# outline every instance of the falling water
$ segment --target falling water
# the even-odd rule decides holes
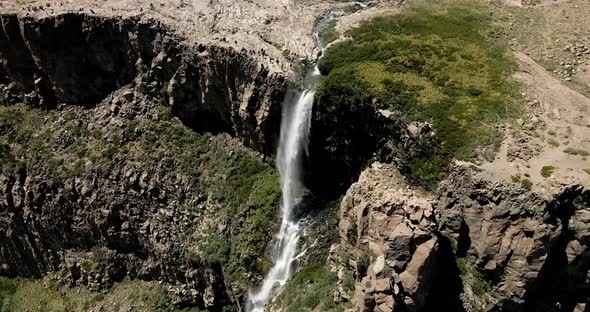
[[[247,312],[262,312],[270,297],[273,290],[276,286],[283,286],[291,275],[295,272],[297,259],[302,256],[304,252],[297,254],[298,243],[301,236],[301,221],[293,219],[292,212],[301,199],[303,187],[302,178],[302,163],[304,156],[308,156],[308,145],[312,108],[315,92],[320,75],[317,65],[307,75],[304,83],[306,87],[295,96],[293,101],[286,101],[283,109],[280,138],[277,159],[277,164],[281,179],[281,189],[282,193],[281,204],[281,224],[279,232],[275,235],[273,247],[270,253],[273,261],[273,265],[265,277],[260,287],[249,291],[246,307]],[[319,24],[317,31],[319,33],[330,21],[334,19],[334,15],[330,14],[323,19]],[[319,46],[324,50],[324,44],[318,39]],[[367,7],[365,3],[360,3],[363,9]]]
[[[301,234],[299,221],[293,220],[291,212],[301,198],[303,186],[301,169],[303,156],[307,154],[307,148],[310,125],[310,120],[315,91],[311,89],[300,92],[293,106],[285,105],[283,113],[277,163],[281,179],[282,197],[281,202],[281,211],[282,219],[280,229],[275,238],[275,244],[271,254],[273,265],[265,277],[261,286],[256,292],[249,292],[247,311],[258,312],[263,311],[274,287],[284,285],[296,268],[295,260],[301,255],[297,255],[297,245]]]

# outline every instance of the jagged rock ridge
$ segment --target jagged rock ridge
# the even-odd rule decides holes
[[[97,17],[84,14],[65,14],[36,20],[16,15],[0,15],[3,30],[0,34],[0,55],[9,77],[19,91],[27,93],[35,91],[41,96],[36,105],[48,108],[56,107],[57,102],[92,107],[112,92],[131,83],[144,93],[156,96],[164,96],[173,113],[188,126],[198,131],[227,132],[242,139],[245,144],[268,154],[273,153],[280,119],[280,108],[286,88],[285,77],[279,73],[270,73],[244,50],[240,51],[212,46],[189,46],[180,41],[156,20],[151,25],[132,18],[122,19]]]
[[[351,186],[341,204],[340,234],[341,242],[333,247],[331,257],[340,271],[351,270],[357,282],[353,297],[343,291],[339,295],[342,300],[351,300],[356,309],[364,311],[436,311],[440,309],[456,311],[583,311],[588,299],[586,291],[590,281],[587,232],[590,207],[590,193],[582,187],[574,185],[565,188],[553,197],[543,198],[536,193],[518,186],[489,182],[476,178],[469,168],[456,166],[434,195],[408,186],[395,168],[390,165],[376,163],[361,174],[359,181]]]

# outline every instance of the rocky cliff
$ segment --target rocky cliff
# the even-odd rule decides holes
[[[466,169],[456,168],[451,177],[440,186],[436,212],[440,231],[456,242],[456,255],[462,270],[470,269],[489,285],[478,293],[478,285],[466,283],[472,290],[465,293],[474,307],[488,305],[487,310],[521,311],[545,311],[558,310],[571,311],[579,304],[582,310],[588,299],[585,290],[589,285],[588,241],[585,233],[589,225],[586,216],[590,208],[590,192],[581,185],[569,185],[554,195],[546,197],[513,185],[480,181]],[[475,295],[479,300],[471,299]]]
[[[271,236],[279,192],[277,174],[264,158],[274,152],[286,82],[282,73],[272,73],[246,50],[185,44],[158,22],[145,23],[133,18],[105,18],[82,14],[65,14],[37,19],[14,15],[1,15],[0,64],[4,70],[0,114],[0,223],[0,274],[7,276],[41,277],[48,275],[60,285],[83,285],[94,290],[104,290],[128,277],[166,282],[177,303],[215,310],[228,306],[238,309],[247,288],[260,277],[265,259],[265,247]]]
[[[546,198],[519,186],[488,182],[478,179],[470,168],[457,166],[434,194],[410,187],[392,166],[376,163],[370,168],[366,169],[348,191],[341,204],[340,217],[340,243],[333,246],[331,257],[341,272],[351,271],[356,281],[354,294],[343,292],[339,294],[340,300],[351,300],[356,309],[364,311],[429,311],[442,309],[452,311],[573,311],[582,311],[587,301],[585,290],[588,286],[588,241],[584,234],[588,227],[586,215],[590,206],[590,193],[581,186],[571,185],[552,197]]]
[[[270,74],[268,69],[251,57],[252,51],[201,45],[195,46],[185,44],[162,24],[156,21],[145,23],[133,18],[120,19],[99,17],[83,14],[63,14],[56,16],[34,19],[16,15],[1,15],[2,31],[0,35],[0,55],[10,80],[15,83],[17,91],[27,93],[35,92],[40,97],[32,104],[47,108],[53,108],[59,103],[93,107],[110,93],[124,86],[132,85],[146,94],[156,97],[162,97],[173,113],[187,126],[198,131],[226,132],[240,138],[246,145],[262,152],[273,153],[277,138],[277,131],[280,121],[280,109],[286,86],[285,77],[280,73]]]

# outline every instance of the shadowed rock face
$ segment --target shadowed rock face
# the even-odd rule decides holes
[[[41,100],[34,104],[49,108],[61,103],[92,107],[112,92],[131,83],[147,94],[157,97],[163,96],[173,112],[188,126],[198,131],[227,132],[239,138],[247,145],[267,154],[274,153],[280,119],[280,107],[286,88],[285,77],[280,74],[269,74],[268,70],[251,58],[245,50],[240,51],[212,46],[185,46],[159,23],[149,24],[142,23],[137,19],[102,18],[83,14],[65,14],[36,20],[9,15],[1,15],[2,27],[0,34],[0,59],[5,65],[10,79],[24,93],[35,91],[41,96]]]
[[[569,186],[551,198],[544,198],[535,193],[514,184],[494,183],[478,179],[467,167],[453,166],[450,176],[438,187],[437,194],[421,191],[405,183],[396,168],[375,162],[372,167],[363,171],[358,181],[350,187],[342,202],[340,212],[340,244],[333,247],[331,258],[340,269],[350,270],[357,281],[354,295],[339,293],[342,300],[351,300],[356,310],[365,311],[555,311],[573,311],[582,307],[587,301],[589,265],[588,217],[590,206],[590,193],[579,186]]]
[[[361,172],[370,161],[377,161],[396,164],[400,171],[407,172],[410,161],[421,155],[431,153],[433,148],[431,128],[420,128],[414,133],[409,132],[407,125],[401,117],[391,112],[378,110],[375,106],[366,102],[352,103],[335,103],[320,96],[313,109],[310,146],[311,162],[307,171],[309,175],[308,182],[314,191],[325,196],[336,196],[345,192],[351,184],[357,180]]]
[[[587,302],[588,274],[588,248],[587,229],[589,225],[587,215],[590,208],[590,193],[580,186],[568,186],[551,198],[543,198],[535,193],[516,186],[482,181],[475,178],[465,169],[455,168],[448,180],[444,181],[439,189],[439,199],[436,209],[439,229],[457,242],[456,256],[468,259],[490,285],[488,296],[494,299],[487,310],[520,311],[553,311],[559,307],[564,311],[572,311],[577,304]],[[470,298],[471,303],[478,303],[477,299]]]
[[[162,104],[185,125],[200,133],[209,132],[215,134],[206,143],[226,152],[224,162],[236,161],[236,149],[250,154],[251,163],[260,166],[262,156],[241,146],[245,145],[265,155],[273,154],[279,132],[281,108],[287,83],[282,73],[271,74],[245,51],[209,46],[187,46],[157,22],[145,24],[135,19],[105,18],[80,14],[65,14],[41,19],[24,18],[14,15],[0,15],[0,82],[8,84],[8,104],[24,102],[30,106],[73,113],[78,130],[105,129],[108,142],[113,142],[112,125],[119,131],[136,118],[159,122],[157,111]],[[202,177],[187,178],[186,172],[176,172],[174,156],[152,162],[131,155],[97,164],[73,178],[58,178],[40,168],[0,169],[0,275],[41,277],[52,272],[67,272],[57,280],[65,285],[86,285],[95,290],[103,289],[126,277],[165,281],[177,288],[178,301],[217,311],[228,305],[236,307],[241,304],[241,297],[256,275],[252,273],[235,285],[229,285],[220,264],[188,257],[188,236],[207,232],[208,222],[226,232],[229,223],[246,223],[256,204],[242,203],[247,209],[229,217],[218,210],[222,204],[204,194]],[[261,255],[243,254],[238,267],[254,261]],[[63,136],[67,129],[60,129],[60,120],[48,127]],[[130,136],[142,135],[147,129],[139,129]]]

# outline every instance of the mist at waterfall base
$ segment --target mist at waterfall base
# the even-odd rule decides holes
[[[250,312],[262,312],[275,286],[283,286],[296,269],[296,261],[303,254],[297,254],[297,247],[301,233],[300,221],[293,219],[292,212],[301,198],[303,189],[302,178],[302,160],[308,153],[307,149],[309,137],[311,115],[315,92],[315,87],[299,92],[292,101],[287,100],[283,109],[279,148],[277,156],[277,165],[281,179],[281,226],[273,241],[274,244],[270,252],[273,261],[273,265],[265,277],[260,287],[254,291],[250,290],[245,309]]]

